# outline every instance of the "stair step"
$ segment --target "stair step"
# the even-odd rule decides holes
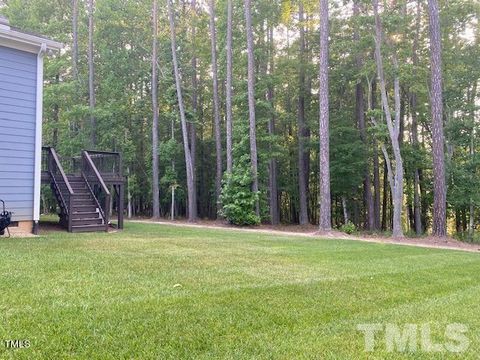
[[[89,191],[86,187],[84,188],[72,188],[72,189],[74,193],[74,194],[83,195],[90,195],[90,189]]]
[[[96,206],[95,201],[89,197],[87,198],[79,198],[75,197],[74,199],[73,197],[73,206],[75,207],[79,205],[89,205]]]
[[[66,175],[67,179],[70,181],[80,180],[83,181],[83,177],[78,175]]]
[[[83,183],[70,183],[71,187],[75,192],[75,189],[81,189],[85,188],[85,189],[87,188],[85,184]]]
[[[97,208],[97,206],[92,204],[86,205],[80,205],[74,204],[73,207],[73,211],[74,213],[89,212],[95,212]]]
[[[70,186],[72,189],[86,187],[85,183],[83,182],[70,182]],[[67,190],[67,184],[63,183],[59,183],[58,185],[60,189],[65,190]]]
[[[80,225],[78,226],[72,226],[72,232],[90,232],[105,231],[106,229],[105,225]]]
[[[86,219],[90,219],[94,218],[99,217],[100,214],[99,213],[94,211],[89,211],[91,212],[73,212],[72,215],[72,220]]]
[[[80,219],[72,219],[72,222],[73,226],[93,225],[102,225],[102,219],[100,218],[84,218]]]
[[[84,193],[75,193],[75,200],[89,200],[91,199],[91,195],[90,192],[86,192]]]

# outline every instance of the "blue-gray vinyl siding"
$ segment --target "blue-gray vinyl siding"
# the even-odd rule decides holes
[[[5,47],[0,46],[0,199],[4,200],[9,211],[13,211],[13,221],[33,220],[34,196],[35,140],[36,114],[36,91],[37,55]]]

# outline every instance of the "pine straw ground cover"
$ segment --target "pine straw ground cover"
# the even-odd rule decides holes
[[[480,254],[351,241],[236,232],[228,230],[204,229],[127,223],[125,231],[116,233],[74,234],[51,232],[36,238],[0,239],[0,358],[31,359],[139,359],[228,358],[235,359],[386,358],[475,358],[480,349]],[[469,345],[465,353],[428,353],[422,347],[419,329],[417,339],[417,352],[407,345],[406,352],[388,352],[384,332],[377,333],[374,352],[365,352],[363,332],[356,329],[359,324],[393,324],[402,330],[406,324],[430,328],[432,341],[441,344],[452,342],[444,334],[447,326],[454,323],[465,326]],[[30,346],[22,349],[7,348],[5,340],[28,340]]]

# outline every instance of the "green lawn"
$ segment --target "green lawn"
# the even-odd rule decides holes
[[[475,358],[480,349],[480,254],[399,246],[297,237],[261,235],[224,230],[211,230],[128,223],[125,232],[106,234],[83,234],[51,233],[38,238],[18,239],[0,239],[0,340],[27,339],[31,342],[30,348],[11,350],[0,344],[0,358],[152,359],[215,358],[245,359],[358,358]],[[451,353],[433,354],[420,351],[408,354],[397,352],[388,353],[382,332],[374,352],[364,352],[364,335],[355,328],[363,323],[431,325],[433,339],[441,343],[446,341],[443,334],[448,324],[459,323],[468,326],[469,349],[459,356]]]

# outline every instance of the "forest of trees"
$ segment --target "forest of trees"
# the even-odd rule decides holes
[[[81,149],[121,150],[128,178],[126,211],[129,216],[185,218],[189,220],[222,218],[239,225],[260,223],[317,224],[322,231],[349,225],[361,230],[392,232],[393,236],[431,234],[441,237],[448,233],[472,239],[480,214],[480,87],[480,1],[474,0],[145,0],[4,0],[0,10],[14,26],[46,35],[64,43],[66,49],[45,61],[44,143],[55,147],[64,159],[77,155]]]

